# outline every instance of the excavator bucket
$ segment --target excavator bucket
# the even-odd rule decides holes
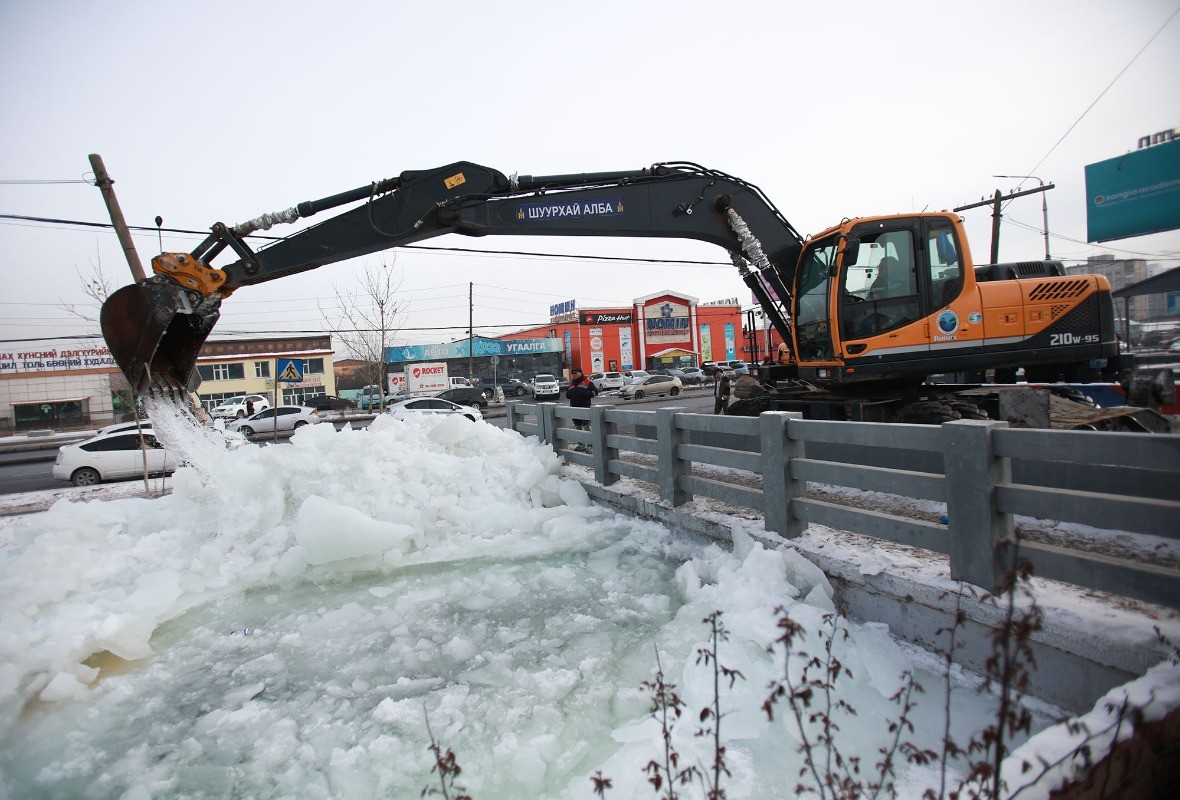
[[[191,390],[196,383],[194,371],[200,349],[219,317],[219,300],[210,305],[200,293],[186,291],[170,278],[160,275],[123,287],[111,295],[102,306],[100,316],[101,330],[113,357],[136,395],[157,390],[171,394]]]

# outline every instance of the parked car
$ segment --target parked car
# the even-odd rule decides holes
[[[244,417],[248,415],[248,403],[252,404],[254,413],[270,408],[270,401],[263,395],[253,394],[230,398],[225,400],[209,412],[214,419],[235,419]]]
[[[481,389],[471,386],[460,386],[443,391],[438,397],[456,404],[482,409],[488,407],[488,400]]]
[[[620,393],[624,399],[640,399],[648,395],[659,396],[669,395],[674,397],[679,394],[682,388],[682,384],[678,378],[666,375],[649,375],[636,379],[622,388]]]
[[[559,399],[561,394],[561,386],[557,378],[551,374],[537,374],[533,380],[533,394],[535,398],[539,400],[546,399]]]
[[[417,414],[459,414],[473,421],[482,420],[482,413],[476,408],[462,405],[437,397],[425,397],[406,400],[395,403],[385,410],[396,419],[403,420]]]
[[[607,372],[603,373],[595,373],[589,376],[590,381],[602,392],[620,389],[629,379],[621,372]]]
[[[650,375],[649,371],[641,370],[630,370],[622,373],[627,380],[627,384],[634,382],[639,379],[644,378]]]
[[[312,408],[318,411],[339,410],[351,409],[356,407],[356,403],[347,399],[324,394],[305,398],[301,404],[305,407]]]
[[[143,475],[145,458],[149,475],[169,474],[175,470],[177,464],[154,435],[147,433],[143,435],[133,431],[96,436],[84,442],[60,447],[52,472],[54,478],[71,481],[75,486],[90,486],[109,480],[137,477]]]
[[[269,435],[279,432],[290,432],[309,424],[313,424],[320,421],[316,410],[310,407],[285,405],[261,411],[251,416],[232,421],[226,425],[226,430],[238,432],[248,437],[259,435]]]
[[[484,392],[486,398],[492,399],[496,387],[502,387],[504,396],[524,396],[528,391],[528,386],[520,380],[511,378],[491,378],[485,377],[480,379],[480,387]]]
[[[95,432],[94,436],[103,436],[115,433],[134,432],[140,429],[146,432],[152,432],[152,423],[148,420],[144,420],[137,423],[136,421],[117,423],[103,427]]]
[[[704,384],[708,379],[702,370],[695,367],[680,369],[677,375],[685,386]]]

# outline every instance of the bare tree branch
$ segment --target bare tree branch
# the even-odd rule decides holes
[[[333,288],[339,302],[339,308],[332,314],[320,303],[319,308],[327,329],[354,357],[365,363],[355,373],[364,383],[378,385],[380,394],[380,407],[384,409],[386,392],[384,368],[384,356],[386,348],[392,345],[394,336],[400,329],[400,316],[405,306],[395,297],[403,281],[402,273],[394,268],[395,260],[382,261],[378,264],[366,265],[357,275],[361,287],[354,291],[343,291],[334,283]]]
[[[99,317],[99,309],[114,290],[112,279],[105,275],[102,264],[101,255],[96,244],[96,254],[95,259],[91,260],[89,273],[85,274],[75,265],[75,269],[82,292],[92,302],[82,306],[66,302],[59,297],[59,306],[62,310],[87,322],[96,323]]]

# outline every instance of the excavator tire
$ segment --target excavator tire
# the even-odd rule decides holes
[[[780,410],[773,397],[766,395],[760,395],[753,397],[737,400],[728,407],[726,413],[731,416],[745,416],[756,417],[766,411]]]
[[[899,423],[934,425],[940,425],[945,422],[961,419],[960,414],[944,402],[936,400],[927,400],[912,403],[899,409],[894,416],[893,421]]]
[[[953,398],[945,402],[949,407],[958,414],[960,419],[977,420],[986,420],[990,418],[985,410],[970,401],[959,398]]]

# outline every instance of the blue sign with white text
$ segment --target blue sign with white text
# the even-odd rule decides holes
[[[1149,147],[1084,167],[1087,196],[1087,241],[1102,242],[1180,228],[1180,139]]]
[[[526,355],[544,353],[561,352],[562,347],[560,339],[552,338],[520,340],[498,340],[476,337],[471,348],[468,340],[428,345],[409,345],[387,348],[385,352],[385,361],[391,363],[444,360],[448,359],[467,358],[473,349],[473,357]]]

